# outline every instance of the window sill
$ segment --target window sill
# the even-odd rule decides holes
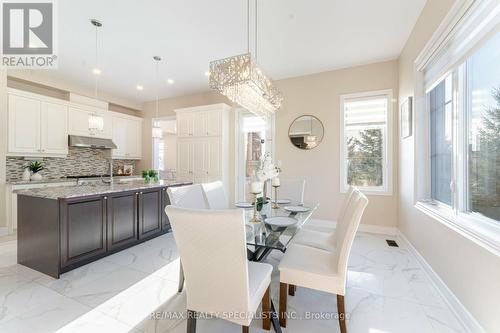
[[[418,201],[415,205],[415,207],[427,215],[450,228],[470,240],[494,254],[500,257],[500,223],[499,225],[467,216],[457,215],[451,208],[433,204],[428,202]]]

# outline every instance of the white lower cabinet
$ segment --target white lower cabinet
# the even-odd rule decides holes
[[[76,186],[76,180],[74,181],[66,181],[46,183],[41,183],[29,184],[31,183],[23,184],[15,184],[7,185],[6,190],[6,201],[7,199],[6,208],[7,218],[9,233],[13,233],[13,230],[17,229],[17,194],[13,191],[20,190],[39,188],[53,187],[66,186]]]

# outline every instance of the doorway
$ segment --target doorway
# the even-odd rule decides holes
[[[274,115],[267,118],[260,117],[244,109],[239,109],[236,113],[235,121],[236,149],[236,165],[235,167],[237,178],[235,189],[235,198],[236,202],[240,202],[252,200],[252,196],[249,191],[250,185],[255,176],[255,171],[259,168],[261,158],[269,151],[273,157],[274,149]]]

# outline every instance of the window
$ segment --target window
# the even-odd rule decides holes
[[[408,141],[415,149],[414,163],[415,207],[495,254],[500,255],[500,23],[500,2],[496,0],[457,1],[415,61],[414,119],[415,129],[414,142]]]
[[[341,169],[341,182],[343,191],[347,190],[348,185],[352,185],[372,194],[391,194],[391,158],[392,126],[392,92],[389,90],[347,95],[341,96],[341,150],[342,154]]]
[[[467,120],[467,130],[464,134],[468,136],[467,189],[468,193],[466,211],[477,213],[500,222],[500,60],[500,33],[498,33],[480,49],[467,61],[465,74],[467,79],[467,85],[466,97],[468,101]]]
[[[446,77],[433,86],[427,93],[427,105],[429,117],[430,143],[430,199],[450,207],[458,214],[467,217],[485,219],[500,222],[500,47],[500,32],[494,35],[478,49],[451,69]]]
[[[446,79],[441,82],[433,89],[429,93],[430,130],[431,154],[431,195],[432,199],[451,205],[451,190],[452,168],[452,77],[450,74]]]

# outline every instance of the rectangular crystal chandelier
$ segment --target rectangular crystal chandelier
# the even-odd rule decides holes
[[[283,97],[273,83],[261,70],[257,65],[250,53],[238,55],[210,62],[210,71],[209,84],[210,88],[215,89],[232,101],[258,116],[267,117],[277,111],[282,106]]]

